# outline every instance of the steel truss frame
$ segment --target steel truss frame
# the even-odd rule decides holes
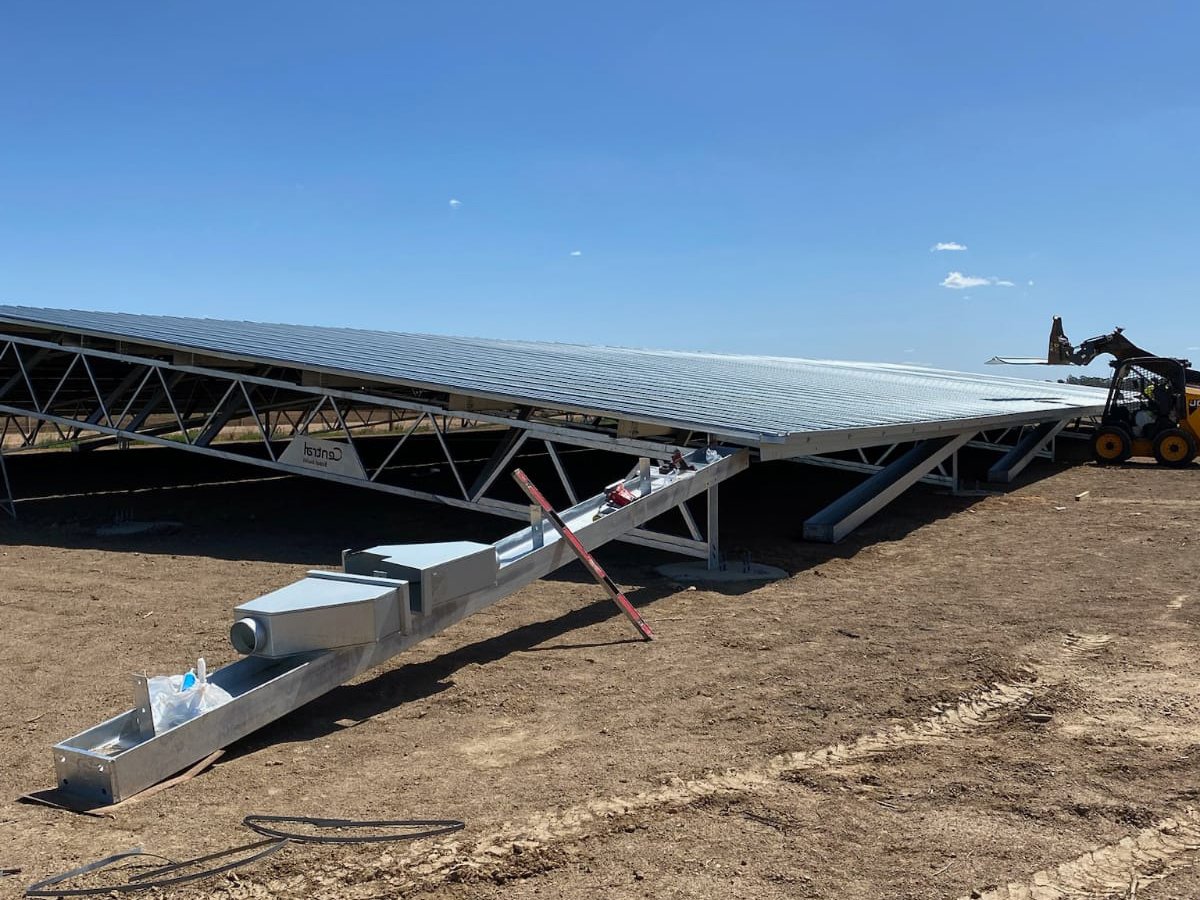
[[[1001,460],[989,470],[989,481],[1010,480],[1036,458],[1054,459],[1054,439],[1070,420],[1064,419],[1033,425],[1013,425],[977,432],[961,446],[968,448],[988,450],[1004,454]],[[809,465],[872,475],[881,471],[900,454],[895,451],[906,445],[902,441],[875,447],[856,448],[851,452],[855,457],[815,455],[797,458],[793,461]],[[956,491],[961,488],[958,470],[958,449],[940,462],[916,480],[919,483],[934,485]],[[1024,451],[1008,463],[1009,456],[1018,449]],[[1000,474],[1002,470],[1010,473],[1007,479]],[[1034,440],[1035,434],[1041,438]]]
[[[539,409],[454,409],[456,400],[473,406],[471,399],[425,392],[308,384],[300,371],[249,365],[234,371],[178,362],[168,351],[163,358],[48,342],[24,335],[0,334],[0,449],[11,434],[19,444],[6,452],[59,445],[82,451],[132,442],[169,446],[204,455],[515,519],[529,519],[529,506],[488,496],[500,476],[520,456],[546,455],[571,503],[597,490],[595,485],[576,486],[566,469],[564,455],[582,450],[600,450],[628,456],[669,459],[676,450],[708,444],[708,435],[675,433],[662,440],[619,436],[615,420]],[[717,559],[716,497],[709,496],[709,519],[703,532],[685,504],[677,505],[687,536],[640,527],[620,539],[701,559]],[[364,477],[305,467],[282,459],[284,443],[299,434],[343,442],[363,462]],[[483,430],[504,431],[498,446],[488,460],[464,459],[453,437]],[[449,494],[403,484],[402,475],[446,465],[454,482]],[[402,452],[416,434],[433,439],[439,457],[435,462],[405,463]],[[2,507],[15,516],[7,477],[3,480],[10,499]],[[238,428],[243,432],[236,441],[217,439]],[[466,471],[484,465],[472,480]],[[391,442],[382,453],[374,443]]]
[[[1001,458],[988,469],[987,481],[1008,484],[1036,457],[1053,458],[1055,437],[1070,423],[1068,418],[1035,424],[1019,424],[976,432],[966,430],[958,434],[912,442],[904,452],[896,452],[902,445],[898,443],[881,447],[855,450],[859,459],[819,456],[800,458],[796,462],[870,474],[868,479],[804,522],[805,539],[823,542],[838,542],[916,483],[928,483],[960,491],[958,453],[965,446],[1002,453]]]
[[[902,446],[900,442],[868,448],[854,448],[857,459],[820,455],[795,458],[795,462],[808,465],[872,475],[884,470],[888,464],[896,458],[896,451]],[[947,460],[941,460],[930,470],[917,479],[919,482],[957,489],[958,484],[957,469],[957,451]]]

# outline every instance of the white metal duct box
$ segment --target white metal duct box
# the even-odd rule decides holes
[[[390,634],[409,631],[408,586],[404,581],[311,571],[305,579],[236,607],[235,614],[239,617],[231,629],[231,641],[239,652],[274,658],[300,653],[375,642]]]
[[[380,546],[357,552],[349,552],[344,555],[343,566],[348,573],[403,579],[409,582],[409,590],[412,612],[427,612],[443,602],[496,584],[499,567],[494,545],[467,541]]]

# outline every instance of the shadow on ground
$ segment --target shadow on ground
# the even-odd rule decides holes
[[[122,451],[36,453],[11,457],[8,464],[18,499],[18,521],[0,519],[0,543],[237,560],[255,560],[309,567],[338,567],[342,550],[379,544],[449,540],[494,541],[520,527],[518,521],[323,481],[276,474],[245,464],[185,454],[170,448],[137,447]],[[848,558],[870,543],[899,540],[910,532],[966,508],[979,500],[919,484],[837,546],[803,542],[803,521],[862,481],[861,475],[782,461],[753,466],[721,487],[721,547],[731,561],[749,558],[795,574],[832,558]],[[629,460],[587,451],[570,460],[577,486],[597,489],[625,471]],[[599,554],[613,570],[650,578],[644,570],[677,557],[620,543],[603,548]],[[552,469],[543,456],[519,460],[555,503],[565,504]],[[103,535],[105,526],[129,521],[167,524],[171,532],[119,537]],[[1062,467],[1039,460],[1026,470],[1018,484],[1048,476]],[[653,523],[655,528],[682,535],[683,520],[673,511]],[[455,493],[445,471],[429,479],[428,490]],[[994,455],[964,456],[964,470],[983,470]],[[588,579],[579,566],[569,566],[552,578],[583,581]],[[704,498],[693,500],[693,515],[703,524]]]
[[[575,631],[622,616],[615,605],[602,598],[596,602],[564,613],[554,618],[517,627],[504,633],[457,648],[428,661],[401,666],[359,683],[339,687],[233,745],[228,750],[228,758],[237,758],[275,744],[307,741],[363,722],[406,703],[435,695],[453,686],[452,676],[467,665],[486,665],[518,652],[547,653],[642,642],[635,636],[597,643],[558,642]],[[679,590],[673,583],[629,591],[628,598],[641,610]]]

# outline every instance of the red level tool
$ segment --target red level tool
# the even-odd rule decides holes
[[[654,640],[654,635],[651,629],[620,589],[583,545],[555,510],[520,468],[513,471],[513,477],[530,500],[540,508],[563,539],[593,576],[605,590],[645,640]]]

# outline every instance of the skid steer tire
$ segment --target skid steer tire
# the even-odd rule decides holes
[[[1109,425],[1098,428],[1092,443],[1094,460],[1100,465],[1114,465],[1126,462],[1132,456],[1132,438],[1127,430],[1119,426]]]
[[[1178,428],[1168,428],[1158,434],[1155,438],[1153,448],[1154,456],[1159,464],[1170,467],[1179,468],[1188,466],[1196,456],[1197,450],[1196,442],[1190,433]]]

